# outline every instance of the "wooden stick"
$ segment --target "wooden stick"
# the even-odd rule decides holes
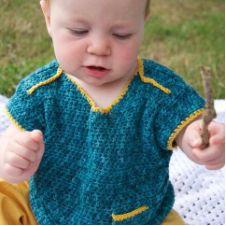
[[[203,150],[209,146],[209,135],[208,126],[212,120],[216,117],[216,112],[214,108],[214,102],[213,93],[211,85],[211,75],[210,68],[205,66],[202,66],[201,69],[201,73],[202,75],[205,92],[206,97],[205,110],[202,117],[203,119],[203,123],[201,131],[202,144],[201,146]]]

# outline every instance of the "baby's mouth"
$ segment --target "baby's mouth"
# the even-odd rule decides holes
[[[107,70],[106,68],[98,66],[88,66],[86,67],[92,70],[98,70],[102,71]]]
[[[83,68],[86,73],[92,76],[99,78],[101,78],[107,75],[110,71],[110,69],[105,68],[101,66],[97,66],[91,65],[89,66],[84,66]]]

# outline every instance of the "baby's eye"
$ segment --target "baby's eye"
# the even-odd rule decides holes
[[[113,36],[114,36],[118,39],[123,40],[128,39],[133,35],[131,34],[113,34]]]
[[[75,35],[80,36],[84,35],[88,33],[88,30],[74,29],[69,29],[71,33]]]

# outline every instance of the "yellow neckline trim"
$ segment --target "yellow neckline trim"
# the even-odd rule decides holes
[[[109,113],[113,107],[114,106],[121,100],[126,93],[130,84],[133,79],[135,75],[135,73],[128,81],[125,86],[123,90],[121,92],[111,104],[106,108],[97,107],[94,101],[84,89],[75,81],[68,75],[67,76],[70,80],[71,82],[75,83],[80,92],[83,96],[85,96],[91,107],[92,111],[97,112],[99,111],[100,112],[103,114],[104,113]]]
[[[146,83],[149,83],[158,88],[162,91],[166,93],[166,94],[170,94],[171,92],[171,90],[167,88],[166,88],[155,81],[154,79],[147,77],[144,76],[144,67],[142,59],[139,57],[137,58],[139,67],[139,73],[142,81]]]
[[[3,109],[7,116],[18,129],[22,131],[25,131],[25,129],[15,120],[6,107],[3,108]]]
[[[40,87],[50,83],[59,78],[63,72],[63,70],[60,66],[57,71],[56,75],[54,75],[54,76],[50,78],[45,81],[39,83],[35,85],[28,90],[27,91],[27,92],[30,96],[34,91]]]
[[[167,143],[168,144],[167,146],[169,150],[171,150],[177,147],[173,144],[173,143],[178,134],[182,131],[182,129],[195,119],[203,114],[204,110],[203,108],[202,108],[198,110],[193,113],[186,118],[185,119],[184,121],[181,121],[181,124],[177,126],[177,127],[171,135]]]
[[[144,76],[144,69],[143,60],[139,57],[137,57],[138,66],[138,70],[129,80],[122,91],[114,101],[106,108],[97,107],[94,101],[89,95],[77,82],[73,80],[67,75],[67,76],[70,80],[71,81],[76,84],[82,95],[86,97],[87,101],[90,103],[92,111],[96,112],[100,111],[102,113],[109,113],[113,107],[114,106],[120,101],[126,93],[130,84],[137,72],[139,72],[140,77],[143,82],[152,84],[154,86],[158,88],[164,92],[168,94],[171,92],[170,90],[157,83],[154,79],[150,78]],[[39,83],[30,88],[27,92],[30,95],[37,89],[42,86],[43,86],[52,82],[59,78],[64,71],[63,70],[60,66],[57,71],[56,75],[50,78],[45,81]]]
[[[134,75],[130,77],[130,78],[121,92],[111,104],[106,108],[97,107],[94,101],[84,89],[75,81],[68,75],[67,76],[70,81],[76,85],[82,95],[85,96],[91,107],[92,111],[97,112],[99,111],[100,112],[103,114],[104,113],[109,113],[113,107],[114,106],[120,101],[127,92],[129,86],[134,77],[137,73],[139,71],[136,71]],[[139,61],[138,64],[138,68],[140,68],[139,65]],[[139,72],[140,74],[140,71]]]
[[[125,214],[122,214],[118,215],[112,214],[112,217],[114,221],[122,221],[135,216],[136,215],[137,215],[143,212],[148,209],[149,209],[148,206],[144,205],[146,206],[143,206],[135,210]]]

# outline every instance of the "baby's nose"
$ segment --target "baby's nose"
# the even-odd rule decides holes
[[[107,56],[111,54],[111,49],[110,44],[107,39],[101,38],[97,38],[93,40],[92,40],[90,44],[87,49],[87,51],[89,54],[93,54],[101,56]]]

